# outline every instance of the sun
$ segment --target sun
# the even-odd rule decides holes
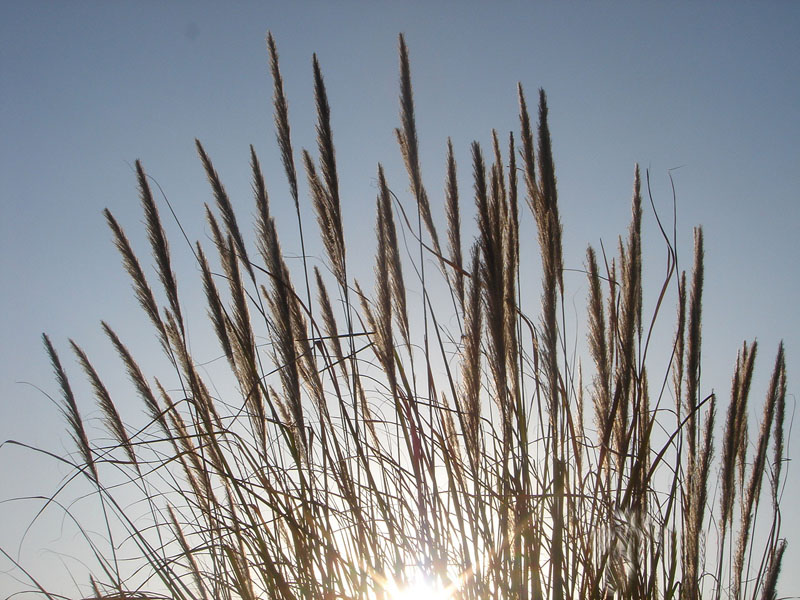
[[[419,578],[406,585],[399,587],[394,585],[390,586],[389,593],[390,600],[451,600],[453,593],[452,588],[445,588],[433,581],[423,578]]]

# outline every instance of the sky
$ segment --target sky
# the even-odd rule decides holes
[[[72,449],[58,410],[44,394],[58,395],[40,336],[46,331],[65,357],[72,337],[97,361],[98,370],[119,371],[98,324],[106,319],[134,349],[147,349],[151,335],[137,307],[101,213],[108,206],[144,256],[146,249],[132,164],[138,158],[162,188],[191,239],[208,240],[202,204],[213,200],[194,148],[195,137],[204,143],[244,222],[252,213],[248,160],[250,143],[259,153],[285,249],[298,253],[293,212],[275,144],[265,35],[270,29],[278,45],[296,148],[315,148],[311,56],[315,51],[325,74],[341,179],[346,237],[351,257],[372,256],[377,163],[385,164],[390,187],[407,194],[407,183],[392,129],[398,125],[397,34],[403,31],[410,51],[423,173],[438,222],[443,224],[442,196],[446,139],[452,137],[465,200],[471,187],[469,144],[476,139],[488,150],[493,127],[503,136],[518,130],[516,84],[521,81],[532,107],[539,86],[547,91],[563,225],[565,267],[583,269],[586,245],[613,247],[627,228],[635,162],[649,173],[654,204],[671,225],[674,182],[680,267],[691,268],[692,226],[704,226],[706,258],[702,390],[718,392],[725,413],[736,352],[744,340],[758,339],[760,352],[751,400],[751,419],[759,413],[778,342],[786,342],[789,412],[794,411],[800,378],[800,324],[796,309],[800,288],[800,42],[800,2],[659,3],[252,2],[3,2],[0,10],[0,440],[16,439],[63,454]],[[36,490],[63,475],[51,461],[8,445],[0,449],[0,476],[8,497]],[[644,304],[652,308],[665,255],[651,206],[647,205],[643,227],[651,285]],[[191,295],[199,278],[174,221],[165,219],[181,287]],[[783,529],[790,542],[784,565],[800,564],[800,520],[791,506],[800,484],[788,482]],[[19,506],[0,505],[0,532],[20,533]],[[49,533],[39,531],[23,552],[31,561],[42,560]],[[781,595],[800,595],[800,573],[784,567]],[[582,310],[587,287],[576,275],[567,302]],[[672,334],[674,305],[662,315],[664,337]],[[123,405],[136,403],[123,380],[118,387]],[[368,280],[372,262],[356,260],[355,271]],[[143,358],[145,372],[160,361],[154,352]],[[795,434],[787,447],[790,458],[800,453]],[[303,216],[312,228],[313,215],[306,195]],[[0,565],[0,593],[11,582]],[[87,396],[82,401],[88,415],[97,417]],[[789,462],[788,479],[798,478],[797,466]]]

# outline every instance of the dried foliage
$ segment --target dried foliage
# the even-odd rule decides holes
[[[411,198],[398,199],[379,164],[373,294],[349,278],[330,108],[318,59],[313,60],[318,156],[302,150],[308,190],[298,188],[286,98],[274,39],[268,36],[268,52],[273,80],[276,137],[300,229],[305,290],[296,288],[280,244],[259,160],[251,146],[256,221],[253,241],[240,230],[232,203],[203,145],[196,143],[216,204],[206,209],[215,252],[190,245],[201,275],[210,326],[235,385],[218,390],[192,356],[171,258],[169,245],[144,169],[137,160],[136,174],[159,285],[155,293],[119,222],[106,210],[116,246],[174,377],[169,388],[147,375],[110,325],[102,324],[146,409],[146,426],[132,430],[85,351],[71,344],[94,393],[111,442],[91,441],[62,363],[48,336],[43,337],[61,390],[63,411],[78,451],[69,462],[92,482],[107,525],[110,552],[85,534],[96,561],[83,589],[94,598],[382,599],[420,573],[458,599],[519,598],[773,598],[786,542],[780,535],[780,495],[784,442],[786,375],[783,345],[779,349],[755,441],[748,436],[748,403],[757,345],[745,343],[738,357],[719,450],[714,439],[717,400],[701,379],[703,233],[698,228],[689,289],[667,235],[668,269],[649,320],[643,321],[642,184],[638,166],[634,174],[631,224],[615,258],[587,249],[587,359],[593,366],[587,388],[565,349],[562,229],[545,93],[538,93],[538,124],[532,126],[523,89],[519,86],[520,147],[511,132],[505,157],[495,131],[489,163],[478,141],[471,144],[473,189],[478,233],[466,264],[462,255],[462,211],[453,146],[448,139],[442,210],[447,224],[447,256],[442,251],[422,174],[408,51],[400,36],[400,126],[395,131],[410,182]],[[677,329],[661,392],[652,396],[646,358],[654,323],[668,291],[678,298]],[[541,304],[538,321],[527,311],[539,309],[520,290],[520,230],[526,219],[536,228],[541,262]],[[316,215],[328,270],[314,266],[315,299],[313,307],[299,205],[309,200]],[[144,518],[128,518],[129,494],[138,494],[148,509]],[[400,253],[398,223],[403,237],[420,245],[417,259]],[[753,531],[764,518],[772,525],[763,547],[755,545]],[[436,264],[450,297],[437,292],[426,262]],[[770,502],[761,503],[764,476],[770,479]],[[67,486],[53,494],[48,510],[60,505]],[[405,215],[409,201],[417,212],[416,228]],[[519,215],[519,198],[524,195],[531,215]],[[710,491],[719,475],[719,507]],[[33,591],[47,594],[30,574]],[[592,417],[584,424],[584,397]],[[115,484],[103,483],[113,468]]]

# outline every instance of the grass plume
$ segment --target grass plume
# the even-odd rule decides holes
[[[136,177],[150,249],[161,286],[154,291],[121,225],[108,210],[104,214],[133,289],[167,359],[158,378],[146,373],[109,323],[101,325],[145,409],[146,423],[136,428],[79,345],[69,342],[100,408],[101,422],[111,435],[93,441],[57,350],[45,334],[44,341],[63,400],[60,405],[77,450],[73,466],[93,487],[74,502],[100,501],[109,552],[89,527],[79,529],[94,558],[73,596],[101,600],[129,598],[333,600],[397,600],[397,591],[421,579],[444,590],[444,597],[465,600],[513,598],[671,599],[775,597],[786,542],[780,531],[780,494],[784,478],[787,377],[783,344],[779,348],[755,440],[748,435],[748,410],[757,346],[744,342],[736,361],[722,437],[715,441],[716,412],[725,408],[702,376],[702,295],[705,279],[703,231],[696,228],[692,274],[677,273],[676,251],[667,238],[668,270],[656,289],[656,307],[650,316],[643,239],[648,230],[639,167],[634,169],[630,224],[613,257],[591,247],[585,251],[587,343],[572,349],[565,306],[572,295],[565,272],[574,260],[563,238],[547,98],[541,89],[533,123],[521,83],[517,88],[519,130],[470,143],[475,227],[465,218],[453,143],[447,138],[442,209],[447,226],[447,255],[442,252],[422,172],[408,49],[400,35],[400,124],[395,130],[411,193],[395,195],[385,163],[377,163],[374,284],[362,286],[349,274],[331,112],[319,59],[312,57],[317,150],[300,153],[306,181],[297,178],[287,99],[273,35],[267,36],[276,142],[300,229],[305,294],[293,284],[301,274],[284,256],[262,165],[250,146],[251,185],[256,205],[253,232],[240,228],[231,199],[201,142],[195,144],[215,201],[205,207],[211,242],[188,245],[197,265],[215,361],[200,363],[199,339],[181,309],[198,300],[179,293],[167,238],[144,168],[137,160]],[[306,253],[300,216],[302,202],[312,202],[327,270]],[[653,331],[663,301],[677,302],[675,337],[661,343]],[[50,497],[46,510],[71,510],[72,477]],[[648,358],[648,348],[661,344],[668,365]],[[523,252],[528,235],[538,244],[539,257]],[[527,281],[532,272],[541,276],[539,289],[531,294]],[[412,237],[418,245],[413,254],[399,242]],[[764,476],[769,476],[769,501],[761,499]],[[313,305],[308,270],[316,289]]]

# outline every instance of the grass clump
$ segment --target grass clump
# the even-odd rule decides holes
[[[495,131],[489,153],[476,141],[471,146],[477,237],[469,248],[463,248],[461,199],[452,143],[448,140],[444,189],[447,249],[442,248],[421,171],[408,52],[400,36],[400,125],[396,133],[412,194],[401,200],[392,191],[381,164],[377,168],[375,284],[370,292],[350,277],[328,100],[319,61],[312,60],[317,117],[317,152],[295,152],[275,42],[268,36],[277,140],[300,231],[303,271],[290,269],[284,259],[259,159],[251,146],[256,254],[240,228],[232,203],[202,143],[196,145],[216,203],[205,211],[213,243],[191,246],[202,278],[208,318],[235,385],[220,395],[193,357],[166,234],[144,169],[137,160],[136,175],[159,288],[151,285],[121,225],[108,210],[105,215],[140,304],[149,319],[176,382],[168,387],[145,373],[109,323],[102,325],[146,408],[147,425],[132,430],[89,359],[76,343],[70,344],[94,392],[112,443],[90,440],[64,367],[48,336],[43,337],[62,393],[64,414],[79,451],[69,462],[92,486],[107,532],[108,551],[85,534],[96,561],[83,596],[95,598],[256,599],[396,599],[398,590],[423,580],[451,598],[773,598],[786,542],[780,535],[780,501],[786,385],[784,353],[780,346],[755,441],[748,434],[748,401],[757,345],[745,343],[737,359],[721,442],[714,439],[718,399],[701,391],[703,233],[696,229],[693,271],[679,274],[674,244],[663,234],[670,259],[652,317],[643,320],[642,185],[638,166],[634,173],[632,220],[614,258],[589,247],[586,255],[589,386],[573,367],[565,341],[562,229],[544,90],[538,94],[538,124],[531,123],[525,93],[519,85],[519,133],[503,142]],[[541,260],[541,308],[536,319],[521,300],[520,220],[534,217]],[[676,336],[665,345],[670,367],[653,381],[646,361],[656,319],[670,290],[678,294]],[[325,254],[319,266],[306,257],[296,158],[302,163]],[[753,533],[759,519],[771,526],[756,546]],[[400,249],[398,225],[403,239],[415,239],[415,251]],[[32,589],[51,598],[62,597],[47,591],[30,575]],[[133,518],[131,495],[145,513]],[[711,490],[718,476],[718,505]]]

